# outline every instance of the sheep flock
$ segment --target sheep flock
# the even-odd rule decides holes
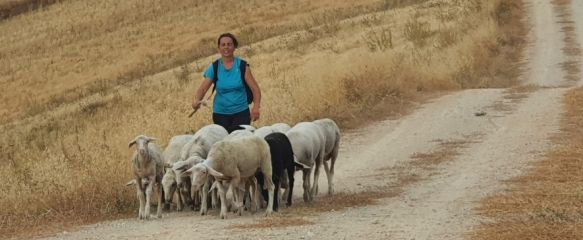
[[[209,208],[220,209],[219,217],[225,219],[230,212],[240,216],[243,211],[256,212],[264,207],[266,217],[279,209],[283,199],[287,208],[292,206],[294,175],[297,170],[302,172],[303,201],[312,202],[318,193],[318,183],[319,173],[323,165],[328,182],[328,194],[334,194],[333,175],[340,144],[340,129],[332,119],[320,119],[312,122],[301,122],[292,127],[284,122],[258,128],[248,125],[241,125],[240,129],[229,133],[221,126],[213,124],[202,127],[193,135],[178,135],[170,139],[164,151],[160,151],[153,136],[138,135],[129,143],[129,147],[137,146],[132,158],[133,179],[126,185],[135,185],[139,203],[138,219],[150,219],[150,203],[153,191],[157,191],[157,210],[155,218],[160,218],[163,206],[165,211],[171,211],[174,205],[177,212],[186,209],[199,212],[202,216],[207,214]]]

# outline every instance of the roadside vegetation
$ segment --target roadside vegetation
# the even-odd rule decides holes
[[[554,147],[541,161],[536,161],[531,168],[525,175],[509,181],[507,190],[483,200],[478,210],[484,216],[490,219],[490,223],[484,224],[470,235],[472,239],[536,239],[543,240],[566,239],[583,239],[583,178],[581,174],[583,170],[583,117],[583,88],[574,88],[565,95],[563,101],[563,106],[565,113],[561,121],[561,129],[552,139]],[[581,62],[583,58],[581,49],[577,44],[573,19],[570,9],[571,0],[553,0],[554,10],[559,13],[559,23],[563,30],[565,46],[562,50],[567,58],[562,64],[566,80],[572,81],[581,80]]]

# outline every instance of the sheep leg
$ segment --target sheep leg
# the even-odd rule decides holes
[[[319,177],[321,166],[323,161],[321,159],[317,159],[316,162],[315,166],[314,175],[313,184],[311,192],[312,196],[312,200],[318,193],[318,185]],[[320,158],[319,156],[318,158]]]
[[[280,187],[284,189],[285,189],[282,194],[281,197],[281,199],[288,199],[289,191],[289,178],[290,172],[292,173],[291,175],[292,177],[295,170],[295,166],[293,167],[288,167],[288,169],[284,169],[284,173],[280,182]],[[287,206],[291,206],[290,201],[288,201]]]
[[[176,192],[177,200],[177,207],[176,209],[177,211],[181,211],[183,208],[182,202],[183,202],[181,191],[179,186],[175,188],[177,189],[172,189],[171,194],[172,197]],[[171,199],[170,201],[172,201]]]
[[[221,219],[225,219],[227,215],[227,205],[226,194],[226,190],[225,188],[220,181],[218,182],[217,183],[218,191],[221,203],[220,217]]]
[[[163,191],[162,186],[161,184],[157,184],[158,200],[157,208],[157,212],[156,216],[157,218],[161,218],[162,216],[162,207],[164,204],[164,195]],[[154,183],[151,184],[154,185]]]
[[[288,207],[292,205],[292,198],[293,194],[294,180],[295,166],[291,166],[286,170],[287,174],[288,184],[288,188],[286,189],[287,195],[286,194],[287,200],[287,205]]]
[[[334,194],[334,185],[333,181],[335,165],[336,161],[338,157],[339,150],[339,146],[340,136],[338,136],[336,140],[335,146],[333,152],[332,152],[330,168],[329,183],[329,195]]]
[[[239,211],[238,207],[234,207],[236,206],[235,203],[237,203],[241,198],[239,192],[240,194],[239,186],[236,187],[229,185],[229,187],[227,191],[227,199],[232,199],[232,201],[226,205],[228,205],[228,210],[234,212],[232,213],[236,213]],[[229,197],[229,193],[233,194],[232,195],[232,197]]]
[[[334,194],[334,185],[333,181],[334,173],[334,167],[337,156],[338,155],[333,155],[330,162],[330,166],[329,170],[327,169],[328,167],[327,163],[325,163],[325,167],[327,171],[328,183],[328,194],[330,195]]]
[[[207,213],[207,198],[210,185],[208,180],[203,186],[201,190],[200,191],[201,199],[201,203],[200,214],[202,215],[206,215]],[[193,194],[196,192],[192,191]]]
[[[191,196],[191,190],[189,186],[185,186],[180,189],[180,193],[182,196],[182,207],[185,208],[192,203],[192,200],[193,196]]]
[[[217,190],[213,190],[211,193],[211,206],[213,209],[218,208],[219,203],[220,199],[218,197],[218,192]]]
[[[226,191],[226,200],[227,202],[225,203],[227,207],[227,211],[231,211],[231,210],[233,203],[233,198],[234,198],[233,194],[233,190],[230,184],[230,181],[224,181],[222,182],[225,186]],[[225,199],[221,199],[221,201],[225,200]]]
[[[153,185],[155,184],[154,178],[153,177],[149,177],[149,183],[147,187],[146,188],[145,204],[144,213],[144,217],[145,219],[149,219],[150,217],[150,211],[151,197],[153,189]]]
[[[261,194],[261,198],[259,199],[261,208],[265,207],[266,206],[265,203],[267,202],[268,196],[264,186],[265,186],[263,174],[262,172],[258,172],[257,174],[256,172],[255,178],[258,185],[258,189],[259,193],[257,194]]]
[[[184,202],[185,206],[190,206],[193,211],[195,208],[195,199],[198,195],[195,193],[193,194],[192,192],[191,181],[187,181],[186,183],[185,194],[186,197]]]
[[[176,189],[176,186],[173,184],[168,190],[168,191],[163,192],[165,193],[164,195],[165,201],[164,206],[164,210],[169,211],[171,207],[171,203],[173,200],[173,195]]]
[[[139,207],[139,219],[144,219],[145,217],[144,213],[145,203],[145,193],[142,185],[141,178],[136,178],[136,182],[137,196],[140,206]]]
[[[241,215],[243,211],[243,198],[241,195],[241,191],[239,190],[239,186],[241,182],[240,176],[238,172],[237,172],[233,175],[235,175],[231,180],[230,189],[233,190],[229,192],[232,192],[230,193],[236,195],[234,201],[234,207],[238,209],[238,214]],[[227,201],[232,202],[233,200],[232,196],[231,199],[227,193]]]
[[[251,187],[250,180],[248,180],[243,184],[244,186],[243,197],[243,201],[244,209],[246,210],[250,210],[251,208],[251,198],[252,198],[250,190]]]
[[[200,209],[201,205],[200,191],[196,191],[192,193],[192,200],[191,209],[194,211],[198,209]]]
[[[310,192],[310,185],[311,187],[310,181],[311,169],[303,169],[303,187],[304,191],[303,196],[304,202],[309,202],[312,200],[312,196]]]
[[[268,191],[268,205],[266,211],[266,216],[270,216],[271,215],[273,211],[274,193],[274,186],[271,173],[264,171],[263,174],[264,174],[264,178],[265,186],[267,187]]]
[[[275,178],[274,180],[273,178],[274,190],[275,196],[273,200],[273,211],[277,212],[279,207],[280,195],[280,182],[279,178]]]
[[[251,205],[251,211],[255,213],[256,212],[257,212],[259,200],[259,191],[257,179],[255,177],[251,177],[251,187],[253,192],[252,196]]]
[[[325,172],[327,177],[328,183],[328,195],[331,195],[332,193],[332,187],[331,176],[330,169],[327,162],[326,161],[323,163]]]
[[[240,182],[240,185],[244,185],[242,186],[246,189],[242,190],[241,190],[239,185],[239,189],[235,192],[237,193],[235,201],[236,203],[240,203],[240,207],[239,207],[236,209],[240,217],[242,214],[242,213],[245,209],[245,203],[247,195],[250,194],[247,188],[246,183],[242,182]],[[249,201],[251,197],[249,195]]]

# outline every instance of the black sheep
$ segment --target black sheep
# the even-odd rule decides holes
[[[292,147],[290,142],[285,134],[277,132],[266,135],[265,139],[270,148],[272,168],[272,179],[275,187],[273,208],[274,212],[278,210],[279,200],[278,198],[281,185],[281,180],[285,170],[287,170],[289,182],[289,193],[287,197],[287,206],[292,206],[292,200],[294,180],[294,176],[296,164],[294,161],[294,157]],[[263,175],[257,172],[256,177],[264,199],[267,199],[267,191],[263,189]]]

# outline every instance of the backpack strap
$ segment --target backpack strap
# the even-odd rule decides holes
[[[247,96],[247,102],[249,105],[252,101],[253,103],[253,95],[251,90],[245,80],[245,75],[247,66],[249,66],[247,62],[246,61],[241,59],[240,66],[241,79],[246,90]]]
[[[218,79],[218,68],[219,60],[215,60],[212,65],[213,67],[213,71],[214,75],[212,81],[213,79],[213,88],[211,93],[211,97],[212,96],[216,88],[216,86]]]

